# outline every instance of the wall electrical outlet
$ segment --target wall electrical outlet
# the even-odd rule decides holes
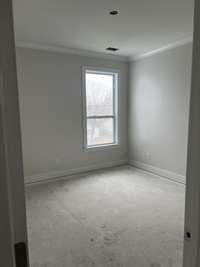
[[[146,159],[149,160],[151,159],[151,155],[150,152],[146,152]]]
[[[59,165],[61,161],[59,158],[56,158],[55,163],[56,161],[56,165]]]

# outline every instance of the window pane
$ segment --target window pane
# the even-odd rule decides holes
[[[87,119],[87,142],[88,146],[96,145],[100,145],[114,143],[114,129],[113,118],[99,118],[97,119]]]
[[[113,115],[113,75],[111,74],[106,74],[92,73],[86,72],[86,96],[87,112],[87,116],[102,115]]]

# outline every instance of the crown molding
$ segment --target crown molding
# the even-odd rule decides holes
[[[190,36],[186,38],[185,39],[174,42],[160,48],[150,51],[147,52],[143,54],[135,55],[137,56],[132,56],[128,59],[130,59],[130,61],[135,61],[158,54],[171,49],[187,44],[193,42],[193,38],[194,37]]]
[[[104,53],[92,51],[83,50],[79,49],[75,49],[61,46],[51,45],[46,45],[35,43],[30,42],[26,42],[16,41],[15,45],[19,48],[27,48],[37,50],[41,50],[45,51],[61,53],[77,55],[82,56],[100,58],[109,60],[113,60],[125,62],[129,61],[129,57],[125,56],[109,54],[110,53]]]
[[[79,49],[70,48],[61,46],[51,45],[47,45],[29,42],[26,42],[16,41],[16,47],[23,48],[27,48],[36,50],[40,50],[59,53],[70,54],[88,57],[92,57],[110,60],[112,60],[124,62],[130,62],[139,60],[148,57],[155,55],[174,48],[193,42],[193,38],[194,37],[190,36],[186,38],[185,39],[174,42],[167,45],[154,50],[149,51],[145,53],[132,56],[127,56],[117,55],[106,53],[85,50]]]

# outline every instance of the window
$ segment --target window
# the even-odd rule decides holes
[[[83,88],[84,92],[83,96],[84,106],[84,148],[102,147],[116,145],[118,144],[118,80],[119,76],[118,72],[88,68],[83,68]]]

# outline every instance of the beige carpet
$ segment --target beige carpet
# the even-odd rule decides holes
[[[182,261],[184,209],[185,186],[184,186],[126,166],[86,174],[69,180],[46,183],[42,185],[27,186],[27,205],[28,227],[30,258],[31,267],[181,267]]]

